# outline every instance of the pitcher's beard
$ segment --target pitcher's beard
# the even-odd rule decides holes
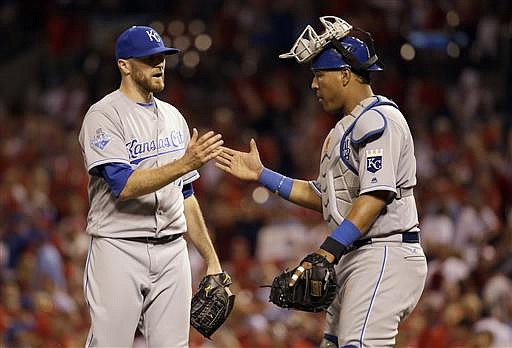
[[[135,73],[133,77],[134,80],[139,87],[140,88],[145,91],[153,94],[161,92],[164,88],[164,84],[163,81],[164,77],[162,74],[161,80],[159,79],[161,83],[154,81],[152,76],[149,77],[149,78],[139,73]]]

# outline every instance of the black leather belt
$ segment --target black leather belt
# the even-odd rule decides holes
[[[395,199],[400,200],[400,199],[405,197],[412,196],[413,194],[413,187],[404,188],[400,187],[397,187],[397,193],[395,197]]]
[[[400,234],[403,236],[401,242],[406,243],[419,243],[420,241],[419,232],[405,232]],[[355,249],[359,248],[365,245],[371,244],[373,243],[372,238],[367,238],[363,239],[357,240],[352,244],[352,250]],[[382,242],[386,242],[385,238],[383,238]],[[373,239],[378,239],[378,237],[374,237]]]
[[[180,234],[175,234],[164,236],[159,238],[153,237],[136,237],[122,238],[126,240],[152,244],[156,245],[169,243],[181,237],[182,237],[183,233],[178,233]]]

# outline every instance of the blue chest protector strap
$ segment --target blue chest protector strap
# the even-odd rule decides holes
[[[378,96],[375,96],[376,100],[365,107],[361,113],[347,129],[344,134],[340,143],[340,157],[343,162],[354,174],[358,175],[357,169],[350,163],[349,156],[350,153],[349,148],[350,144],[347,140],[347,137],[352,145],[361,146],[380,137],[387,127],[387,119],[376,107],[383,106],[391,106],[398,109],[398,106],[393,102],[388,99],[382,99]]]

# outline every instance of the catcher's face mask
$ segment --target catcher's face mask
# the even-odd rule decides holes
[[[300,64],[312,60],[311,67],[313,71],[318,70],[338,70],[344,68],[350,68],[355,71],[378,71],[383,69],[374,51],[373,44],[370,34],[361,30],[355,29],[348,23],[340,18],[332,16],[320,17],[320,21],[326,30],[321,34],[317,34],[309,24],[305,29],[294,44],[290,52],[278,56],[281,58],[295,58]],[[356,33],[358,37],[353,37]]]

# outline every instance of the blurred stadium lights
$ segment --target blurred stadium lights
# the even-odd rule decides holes
[[[180,20],[172,20],[166,26],[159,22],[154,22],[150,25],[163,29],[166,27],[167,29],[162,35],[164,41],[167,46],[171,46],[181,50],[181,54],[177,55],[169,56],[166,61],[166,68],[176,68],[181,58],[183,65],[180,69],[180,73],[184,76],[192,76],[201,59],[200,52],[204,52],[211,48],[212,44],[212,37],[205,32],[206,26],[203,20],[195,19],[187,23]]]
[[[449,42],[449,38],[445,34],[436,32],[412,31],[408,36],[409,43],[417,49],[443,50],[445,50]]]
[[[254,189],[252,193],[252,197],[255,202],[259,204],[263,204],[268,200],[269,196],[269,192],[265,188],[261,187],[258,187]]]
[[[452,58],[458,58],[460,54],[460,50],[459,45],[458,46],[455,42],[451,42],[447,44],[446,50],[447,54]]]
[[[406,43],[401,46],[400,53],[401,57],[405,60],[410,61],[414,59],[416,54],[415,50],[413,46],[407,43]]]
[[[401,57],[405,60],[413,60],[418,50],[444,52],[449,58],[458,58],[460,55],[462,47],[466,47],[469,43],[469,39],[467,34],[461,31],[459,31],[451,35],[439,32],[413,31],[407,37],[408,43],[403,44],[400,51]],[[454,14],[450,16],[452,24],[458,23],[458,17],[455,12]]]
[[[174,20],[169,23],[167,27],[167,31],[171,36],[176,37],[184,34],[185,30],[185,25],[182,21],[178,20]]]
[[[188,31],[191,35],[196,36],[200,35],[201,34],[205,31],[205,25],[203,21],[198,19],[191,21],[188,26]]]
[[[446,15],[446,21],[449,26],[453,27],[457,27],[460,23],[460,18],[457,12],[453,11],[448,11]]]
[[[195,68],[199,63],[200,59],[199,54],[195,51],[187,51],[183,56],[183,61],[184,65],[188,68]]]
[[[205,51],[209,49],[210,48],[212,44],[212,40],[210,36],[207,34],[199,34],[195,39],[194,44],[197,49],[201,51]]]
[[[219,107],[221,108],[217,108],[214,112],[214,115],[215,121],[219,123],[220,124],[229,124],[233,121],[234,117],[234,113],[232,109],[225,107]]]
[[[185,35],[180,35],[174,39],[174,46],[172,46],[179,49],[183,52],[184,52],[190,47],[191,43],[191,41],[189,37]]]
[[[171,38],[166,35],[163,35],[161,36],[165,46],[170,47],[172,47],[172,42]]]
[[[154,21],[149,24],[150,28],[151,27],[160,34],[163,34],[165,28],[163,23],[160,21]]]

